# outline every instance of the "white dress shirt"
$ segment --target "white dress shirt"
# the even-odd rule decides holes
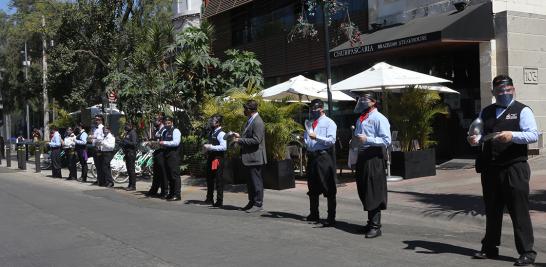
[[[101,146],[101,151],[105,151],[105,152],[109,151],[113,151],[115,147],[115,138],[111,133],[107,133],[109,134],[105,136],[101,143],[100,148]]]

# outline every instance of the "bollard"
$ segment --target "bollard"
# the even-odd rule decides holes
[[[8,142],[8,145],[5,146],[6,163],[7,168],[8,167],[11,167],[11,146]]]
[[[18,168],[22,170],[26,170],[26,165],[25,156],[24,145],[17,145],[17,154],[18,164]]]
[[[41,172],[40,153],[40,147],[39,145],[35,145],[35,169],[36,173],[40,173]]]

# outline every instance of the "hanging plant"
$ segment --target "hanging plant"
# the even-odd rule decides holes
[[[343,11],[347,12],[347,18],[348,22],[341,23],[340,28],[341,31],[353,45],[361,42],[360,37],[361,33],[356,25],[350,21],[347,5],[345,2],[337,0],[302,0],[302,7],[301,14],[298,19],[297,22],[289,33],[288,37],[288,41],[291,42],[296,38],[300,38],[304,39],[309,38],[314,40],[318,39],[318,31],[316,28],[314,23],[310,23],[307,16],[316,16],[318,9],[324,7],[327,11],[329,15],[327,17],[328,25],[332,25],[332,17],[339,12]]]
[[[303,15],[298,18],[296,25],[295,23],[295,25],[289,33],[288,37],[288,41],[291,42],[295,39],[301,38],[304,39],[310,38],[310,39],[314,40],[318,39],[318,32],[314,25],[314,24],[308,22],[307,18]]]
[[[363,43],[360,37],[361,37],[361,33],[357,26],[353,23],[349,21],[350,22],[347,22],[341,23],[340,27],[343,32],[345,36],[349,41],[352,47],[353,47],[358,44],[359,45],[363,45]]]

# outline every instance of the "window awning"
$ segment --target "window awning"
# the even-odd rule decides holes
[[[252,2],[254,1],[252,0],[208,0],[204,2],[205,5],[203,14],[203,18],[207,18],[224,12],[245,4]]]
[[[356,43],[352,43],[348,41],[330,50],[331,56],[335,58],[378,52],[390,49],[406,47],[418,44],[430,42],[443,42],[447,43],[458,42],[481,42],[488,41],[494,38],[493,14],[491,1],[483,4],[469,6],[459,12],[450,12],[437,15],[414,19],[402,25],[383,29],[367,34],[363,34],[360,38],[360,42]]]

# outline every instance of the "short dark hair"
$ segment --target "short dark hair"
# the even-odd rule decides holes
[[[104,118],[101,114],[97,114],[96,116],[95,114],[95,119],[101,119],[102,122],[104,122]]]
[[[244,105],[243,103],[243,107],[246,109],[253,111],[257,111],[258,109],[258,103],[254,100],[248,100]]]
[[[502,74],[497,76],[493,79],[492,84],[493,88],[504,85],[505,86],[513,86],[513,81],[508,75]]]
[[[164,116],[164,121],[169,121],[173,122],[174,121],[172,116]]]
[[[223,121],[223,116],[219,114],[215,114],[211,116],[211,120],[214,121],[215,121],[219,124],[221,125]]]
[[[164,121],[165,119],[165,113],[163,112],[159,112],[156,117],[156,119],[161,120],[159,121]]]
[[[312,109],[323,108],[324,106],[324,102],[320,99],[313,99],[310,104],[310,108]]]

